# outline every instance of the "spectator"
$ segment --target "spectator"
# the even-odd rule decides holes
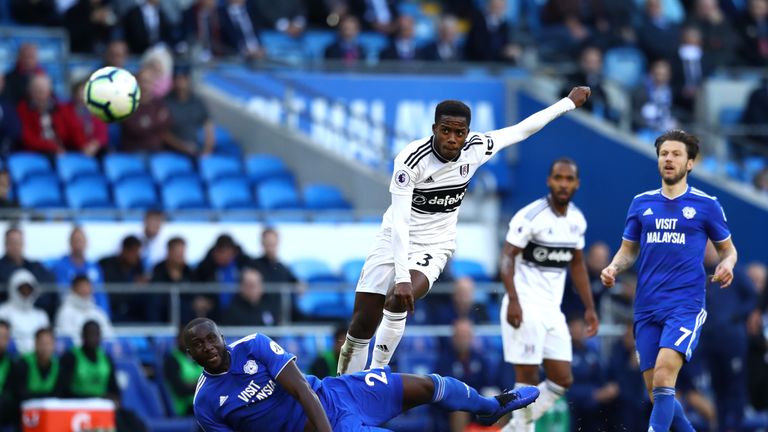
[[[641,22],[636,32],[639,46],[649,60],[653,62],[662,59],[668,62],[672,61],[677,55],[676,47],[680,37],[680,26],[664,14],[664,2],[661,0],[646,0],[645,7],[645,13],[642,17]]]
[[[714,67],[722,67],[731,66],[734,62],[738,44],[737,37],[731,25],[726,19],[716,0],[697,0],[694,13],[688,24],[697,27],[701,33],[702,39],[701,47],[707,54]]]
[[[17,227],[9,227],[5,233],[5,240],[4,244],[5,254],[0,260],[0,283],[7,283],[14,272],[19,269],[23,268],[31,272],[34,277],[39,281],[43,283],[54,282],[54,277],[40,262],[30,260],[24,257],[24,241],[23,232]]]
[[[219,11],[219,16],[221,19],[221,30],[224,42],[233,51],[250,60],[265,58],[266,53],[259,39],[258,17],[253,14],[251,10],[246,7],[245,0],[227,0],[226,4],[222,5]]]
[[[10,324],[12,336],[16,344],[17,351],[25,353],[32,351],[34,347],[34,334],[40,329],[50,325],[48,316],[44,310],[34,306],[35,302],[39,296],[40,292],[37,280],[31,272],[23,268],[15,271],[11,276],[8,282],[8,300],[0,305],[0,320],[6,321]]]
[[[27,0],[10,0],[10,10],[11,16],[16,23],[22,25],[45,26],[55,26],[59,24],[60,20],[57,10],[55,0],[39,0],[35,1]]]
[[[53,96],[51,79],[47,75],[39,74],[31,78],[29,82],[29,98],[19,102],[17,110],[22,123],[21,142],[23,150],[53,155],[69,151],[80,151],[85,149],[88,144],[83,130],[71,105],[61,103]]]
[[[180,417],[193,415],[193,402],[197,384],[202,372],[202,368],[188,356],[186,347],[183,340],[183,326],[179,330],[177,334],[176,346],[171,349],[165,354],[163,362],[163,381],[170,394],[173,408],[173,414]]]
[[[144,214],[143,223],[143,230],[140,236],[141,244],[142,242],[141,254],[143,266],[148,271],[152,270],[156,264],[162,260],[167,251],[167,244],[161,240],[160,232],[165,221],[165,216],[162,211],[150,209]]]
[[[102,341],[101,330],[97,321],[87,321],[82,327],[82,346],[76,346],[64,354],[60,360],[60,375],[56,387],[58,396],[73,398],[107,398],[116,402],[117,408],[115,419],[118,431],[146,432],[147,428],[135,414],[121,407],[120,402],[121,393],[117,383],[115,366],[113,360],[102,348]]]
[[[477,8],[477,3],[473,0],[441,0],[440,4],[441,3],[443,11],[455,16],[463,17],[466,16],[471,16],[474,14],[479,12]]]
[[[596,116],[613,121],[618,121],[618,115],[612,107],[612,104],[604,83],[603,72],[603,55],[599,48],[592,46],[588,46],[582,50],[580,57],[579,70],[568,77],[566,81],[567,83],[561,92],[565,92],[564,97],[573,86],[586,85],[590,87],[591,93],[589,100],[584,104],[584,108],[591,112]]]
[[[751,92],[742,116],[741,122],[744,126],[762,128],[764,129],[756,131],[749,134],[749,139],[763,151],[768,150],[768,131],[764,130],[768,122],[768,74],[760,80],[760,85]]]
[[[174,46],[177,41],[177,32],[169,18],[159,6],[160,0],[143,0],[128,10],[122,18],[121,23],[122,31],[131,53],[136,54],[141,54],[157,44],[164,43],[170,46]]]
[[[700,342],[699,357],[707,364],[715,397],[718,423],[721,430],[735,431],[741,429],[744,413],[744,407],[747,403],[746,380],[747,348],[748,337],[745,322],[757,304],[755,289],[743,268],[737,266],[734,270],[733,281],[729,289],[722,289],[719,283],[708,282],[706,290],[707,325],[702,327]],[[713,244],[709,241],[705,249],[704,266],[708,274],[714,274],[714,270],[719,262],[719,256]]]
[[[463,58],[463,48],[460,44],[458,37],[458,21],[455,16],[447,15],[441,18],[438,25],[437,40],[428,44],[420,50],[419,58],[431,61],[461,61]]]
[[[633,111],[633,129],[637,131],[648,131],[652,136],[677,127],[678,122],[673,113],[674,109],[673,100],[674,93],[671,84],[671,69],[669,64],[666,60],[660,59],[651,64],[648,77],[634,90],[632,98]]]
[[[695,27],[685,27],[682,32],[678,53],[672,64],[672,82],[675,93],[675,104],[687,112],[692,112],[695,98],[703,82],[712,72],[712,65],[709,52],[703,48],[701,32]]]
[[[5,74],[0,71],[0,156],[7,157],[12,151],[16,150],[21,133],[21,123],[17,113],[15,104],[9,101],[4,92],[5,84]]]
[[[12,191],[11,179],[9,173],[6,169],[0,169],[0,208],[18,208],[18,203],[15,199],[11,197],[11,189]],[[0,216],[0,219],[8,219],[4,216]]]
[[[24,43],[19,46],[16,63],[13,69],[8,72],[5,77],[5,86],[3,90],[3,95],[6,101],[16,107],[18,102],[26,97],[28,93],[29,81],[32,76],[43,73],[44,71],[39,64],[37,46],[31,43]]]
[[[601,271],[609,264],[611,259],[609,246],[605,242],[599,241],[595,241],[589,247],[586,254],[586,262],[587,272],[590,282],[596,307],[598,307],[601,298],[606,288],[602,284],[600,278]]]
[[[711,399],[707,396],[708,390],[702,382],[701,371],[698,367],[697,362],[694,357],[694,362],[681,369],[678,376],[676,385],[679,396],[684,407],[694,415],[686,414],[691,418],[697,418],[699,424],[697,425],[699,430],[711,430],[718,423],[717,412]]]
[[[586,325],[581,315],[572,315],[568,321],[573,344],[573,359],[572,363],[573,383],[568,392],[567,397],[570,405],[574,430],[596,431],[605,429],[609,420],[609,408],[619,395],[619,386],[614,382],[607,382],[605,372],[600,361],[600,354],[596,344],[590,343],[586,336]]]
[[[765,288],[768,284],[768,267],[764,264],[760,262],[751,262],[747,267],[746,273],[756,290],[756,292],[762,293]]]
[[[223,234],[218,237],[214,245],[208,252],[203,260],[195,270],[193,278],[197,281],[202,282],[214,282],[226,284],[234,284],[240,282],[240,273],[243,268],[250,265],[251,260],[235,242],[231,236],[227,234]]]
[[[397,28],[396,32],[390,40],[389,45],[379,54],[382,60],[416,60],[418,52],[414,35],[414,18],[408,15],[402,15],[397,18]]]
[[[750,66],[768,66],[768,0],[749,0],[748,8],[741,20],[739,27],[742,41],[740,48],[740,52],[743,62]]]
[[[85,138],[85,144],[81,151],[90,157],[101,157],[108,151],[109,138],[107,125],[90,111],[85,104],[85,96],[84,92],[87,78],[76,81],[72,87],[71,92],[72,98],[69,105],[77,117],[79,126],[82,128]]]
[[[75,226],[71,232],[69,241],[70,249],[69,254],[63,256],[53,264],[52,269],[56,282],[61,286],[69,287],[76,276],[85,276],[94,284],[99,288],[94,295],[95,300],[98,305],[107,312],[109,312],[109,300],[107,294],[101,288],[103,284],[103,280],[101,269],[97,263],[86,258],[87,240],[85,233],[82,228]]]
[[[629,432],[646,432],[651,406],[640,369],[638,359],[635,353],[635,342],[632,322],[628,321],[623,324],[624,331],[622,337],[613,344],[608,365],[608,379],[618,386],[618,396],[616,401],[615,425],[618,430]]]
[[[372,30],[380,33],[389,34],[395,30],[395,25],[398,14],[398,8],[399,0],[346,0],[349,8],[348,12],[359,20],[363,25],[366,30]]]
[[[512,42],[511,37],[512,28],[506,16],[506,0],[489,0],[484,14],[477,14],[472,18],[469,31],[466,38],[464,55],[468,61],[488,61],[517,62],[521,54],[521,48]]]
[[[764,331],[764,320],[768,311],[768,286],[766,282],[766,275],[768,271],[764,263],[753,263],[748,268],[748,274],[753,281],[759,301],[757,308],[752,313],[748,322],[749,343],[747,364],[749,397],[751,406],[758,411],[768,410],[768,336]]]
[[[310,27],[324,29],[335,27],[339,22],[341,17],[346,15],[348,9],[347,0],[319,0],[317,1],[306,2],[308,23]]]
[[[341,18],[337,37],[335,41],[325,49],[324,57],[327,59],[339,59],[348,64],[354,63],[364,58],[363,48],[358,41],[358,36],[360,31],[358,19],[350,14]]]
[[[172,126],[166,140],[170,148],[181,153],[193,156],[206,155],[213,152],[215,144],[214,126],[204,102],[192,92],[189,67],[177,67],[174,74],[173,91],[166,99],[166,103],[169,109],[172,120]],[[202,142],[198,137],[201,129],[203,133]]]
[[[467,319],[476,324],[485,323],[489,322],[489,316],[485,305],[475,302],[475,283],[470,277],[460,277],[455,280],[450,303],[439,305],[431,314],[435,323],[439,324],[448,325],[459,319]]]
[[[321,353],[312,363],[309,370],[309,374],[315,376],[320,379],[331,376],[336,376],[338,361],[341,349],[346,337],[347,326],[344,324],[336,325],[333,335],[333,346],[331,350],[327,350]]]
[[[173,237],[167,241],[167,247],[166,258],[155,265],[153,269],[151,281],[154,283],[179,283],[190,282],[192,279],[192,270],[186,262],[185,256],[186,250],[186,244],[185,240],[179,237]]]
[[[173,57],[171,52],[163,45],[158,45],[147,50],[142,56],[140,70],[144,70],[148,71],[151,77],[151,90],[155,98],[165,98],[171,90],[173,75]]]
[[[163,99],[155,97],[153,93],[153,74],[148,70],[141,70],[137,76],[141,91],[141,97],[139,105],[135,113],[121,122],[121,131],[120,152],[157,152],[164,149],[164,138],[170,129],[172,122],[168,108]]]
[[[141,249],[141,242],[136,236],[130,235],[123,239],[120,251],[118,255],[104,258],[98,261],[105,282],[110,283],[140,283],[145,282],[142,262],[140,257]]]
[[[241,326],[269,326],[276,325],[280,319],[280,307],[279,298],[274,298],[269,295],[264,295],[262,275],[257,271],[251,268],[244,268],[241,272],[241,278],[239,292],[232,300],[229,306],[223,314],[221,320],[224,325]]]
[[[10,322],[0,319],[0,427],[18,426],[19,418],[18,406],[15,393],[13,390],[13,377],[16,376],[15,365],[13,357],[9,351],[11,339],[10,335],[11,333]]]
[[[305,29],[307,24],[306,9],[304,2],[300,0],[282,0],[278,3],[271,0],[255,0],[254,4],[256,12],[256,15],[260,17],[262,26],[266,28],[272,28],[277,31],[284,33],[293,37],[297,37],[301,35]]]
[[[631,272],[623,274],[615,287],[608,292],[608,295],[603,298],[601,304],[600,316],[603,322],[607,324],[619,324],[627,321],[633,319],[633,305],[637,282],[637,275]]]
[[[57,333],[62,336],[70,337],[76,345],[80,344],[80,333],[85,322],[93,320],[98,323],[105,338],[109,339],[113,339],[113,332],[111,323],[104,309],[97,305],[94,299],[92,282],[86,276],[80,275],[72,279],[71,284],[71,291],[65,298],[56,315],[56,321],[55,328]]]
[[[216,0],[196,0],[189,8],[184,11],[182,19],[183,27],[183,39],[190,47],[195,59],[205,62],[217,57],[227,55],[234,51],[227,47],[223,37],[220,12],[216,5]]]
[[[124,40],[112,40],[106,47],[103,58],[103,66],[109,66],[125,68],[128,55],[128,46]]]
[[[541,22],[544,27],[544,33],[550,41],[545,48],[546,52],[552,49],[566,53],[575,51],[580,46],[586,43],[591,35],[588,24],[582,15],[583,11],[581,6],[582,2],[577,0],[548,0],[541,11]]]
[[[46,327],[38,330],[35,334],[35,340],[34,351],[23,355],[18,363],[14,373],[18,398],[20,402],[30,399],[56,397],[56,384],[60,374],[60,368],[59,359],[55,352],[55,341],[53,332],[50,328]]]
[[[757,191],[763,194],[768,194],[768,168],[764,168],[755,175],[753,179],[753,185]]]
[[[473,346],[475,342],[473,324],[469,319],[459,318],[453,324],[453,332],[450,346],[442,350],[435,366],[435,372],[444,376],[454,376],[473,388],[480,389],[491,387],[496,387],[497,377],[491,375],[492,368],[488,361],[488,357]],[[439,427],[439,430],[449,430],[453,432],[465,431],[473,418],[466,412],[454,412],[449,414],[448,421],[448,427]]]
[[[79,0],[66,11],[64,20],[69,36],[71,52],[87,54],[102,53],[109,42],[117,22],[117,17],[108,0]]]
[[[297,283],[298,280],[288,267],[280,261],[278,256],[279,238],[277,231],[273,228],[266,228],[262,231],[261,238],[261,243],[264,255],[254,260],[253,266],[262,276],[264,281],[270,283]]]

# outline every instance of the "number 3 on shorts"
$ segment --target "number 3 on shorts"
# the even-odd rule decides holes
[[[676,346],[680,346],[681,343],[690,335],[691,335],[692,331],[684,327],[680,327],[681,328],[679,330],[683,333],[674,344]]]
[[[379,373],[371,372],[365,375],[364,380],[367,385],[371,387],[375,386],[374,380],[382,383],[386,385],[388,384],[386,373],[383,370]]]

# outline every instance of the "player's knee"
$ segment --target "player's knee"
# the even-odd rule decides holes
[[[405,302],[398,298],[393,294],[389,293],[386,298],[384,306],[387,311],[400,313],[408,311],[406,306]]]
[[[536,385],[539,383],[540,379],[538,368],[529,368],[516,368],[515,372],[516,380],[519,383],[532,385]]]
[[[674,387],[677,375],[677,371],[674,367],[665,364],[661,364],[654,367],[653,386],[654,388],[659,387]]]

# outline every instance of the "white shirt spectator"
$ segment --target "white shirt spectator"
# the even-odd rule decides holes
[[[20,269],[11,274],[8,284],[8,300],[0,305],[0,319],[8,321],[11,327],[11,335],[15,342],[17,350],[23,354],[33,351],[35,334],[38,330],[49,326],[49,320],[47,314],[41,309],[34,306],[35,301],[40,295],[37,281],[33,274],[25,269]],[[25,296],[19,290],[24,287],[28,287],[29,291]]]

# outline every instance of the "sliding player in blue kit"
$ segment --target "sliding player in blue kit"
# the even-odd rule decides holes
[[[322,380],[310,375],[304,376],[295,364],[295,356],[284,351],[282,347],[263,334],[253,334],[226,346],[215,322],[204,318],[196,318],[185,327],[183,334],[185,344],[190,355],[204,370],[198,382],[194,398],[194,416],[205,432],[250,432],[254,431],[317,432],[387,431],[377,426],[416,406],[432,403],[446,410],[455,411],[467,411],[476,415],[481,424],[490,425],[509,412],[527,406],[539,396],[537,387],[528,387],[506,392],[495,397],[483,397],[475,390],[459,380],[434,374],[427,376],[392,373],[388,367],[369,370],[340,377],[329,377]]]
[[[702,264],[707,241],[711,240],[717,249],[720,260],[712,276],[712,282],[719,282],[724,289],[731,284],[737,255],[726,221],[725,213],[716,198],[688,185],[687,178],[699,151],[698,137],[675,129],[657,138],[655,145],[658,158],[658,168],[662,178],[662,187],[636,195],[629,207],[621,247],[609,266],[602,271],[601,278],[604,285],[613,287],[617,274],[631,267],[638,260],[638,278],[635,302],[634,329],[637,353],[644,380],[654,406],[651,414],[649,432],[665,432],[671,428],[676,432],[694,431],[674,395],[677,376],[685,360],[689,361],[698,341],[700,330],[706,319],[705,302],[705,285],[707,276]]]

